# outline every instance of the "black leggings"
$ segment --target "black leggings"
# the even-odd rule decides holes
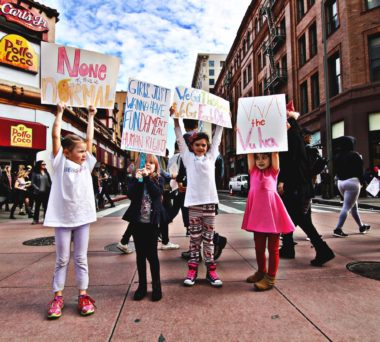
[[[129,225],[133,225],[132,232],[133,237],[136,250],[136,258],[137,268],[139,279],[140,284],[147,284],[146,265],[146,260],[148,260],[150,265],[151,274],[152,282],[160,282],[160,268],[158,256],[157,251],[158,227],[149,223],[132,223]]]

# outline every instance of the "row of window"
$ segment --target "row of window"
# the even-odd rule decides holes
[[[318,52],[317,43],[317,31],[316,24],[315,22],[309,27],[308,31],[309,43],[309,59],[313,58],[317,53]],[[304,65],[307,61],[306,37],[306,33],[305,33],[299,38],[298,42],[299,58],[299,65],[300,67]]]

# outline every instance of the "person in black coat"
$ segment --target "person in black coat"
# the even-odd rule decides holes
[[[316,257],[310,263],[314,266],[321,266],[328,261],[335,257],[334,253],[322,239],[312,222],[311,215],[311,201],[313,195],[312,175],[301,130],[296,120],[296,116],[293,109],[288,111],[288,152],[280,152],[280,163],[281,167],[278,179],[278,191],[294,224],[302,229],[310,240],[316,251]],[[283,244],[280,250],[280,257],[290,259],[295,258],[295,253],[293,237],[293,233],[283,235]]]
[[[5,205],[5,211],[9,211],[9,205],[14,184],[11,171],[11,166],[12,165],[9,164],[5,165],[4,169],[1,174],[0,181],[0,196],[5,198],[4,199],[0,204],[0,209],[2,209],[2,206]]]
[[[40,207],[42,203],[44,211],[44,215],[46,214],[47,206],[49,198],[51,186],[51,178],[46,168],[46,163],[41,160],[36,163],[35,169],[32,175],[32,180],[33,194],[35,201],[35,209],[33,217],[33,221],[32,224],[38,224],[39,222]]]
[[[358,210],[358,205],[357,201],[360,193],[361,187],[364,181],[363,168],[363,161],[359,153],[354,151],[354,147],[356,140],[354,137],[348,136],[343,136],[335,140],[336,152],[334,156],[334,169],[338,179],[338,189],[343,198],[343,206],[339,216],[338,222],[333,233],[334,236],[339,237],[347,237],[349,234],[344,233],[342,229],[349,212],[351,211],[351,214],[359,228],[359,232],[363,234],[367,233],[370,229],[370,226],[362,223]]]
[[[162,293],[160,279],[160,268],[157,250],[157,245],[159,228],[159,224],[167,218],[161,216],[166,213],[162,206],[163,186],[164,182],[159,173],[159,164],[157,158],[153,155],[147,153],[145,167],[141,169],[136,170],[135,178],[131,181],[128,187],[127,194],[131,202],[129,207],[123,216],[123,220],[130,222],[130,226],[135,244],[137,268],[139,279],[139,285],[134,295],[134,300],[141,300],[147,295],[146,259],[149,261],[152,280],[152,301],[159,301],[162,297]]]

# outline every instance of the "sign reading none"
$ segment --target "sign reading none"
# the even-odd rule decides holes
[[[41,102],[44,104],[56,104],[62,101],[70,106],[77,107],[87,107],[91,104],[97,108],[105,108],[112,109],[114,105],[116,86],[120,62],[118,58],[90,51],[55,44],[51,43],[41,42]]]

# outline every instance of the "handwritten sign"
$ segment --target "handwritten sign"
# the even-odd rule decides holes
[[[173,107],[175,110],[174,118],[184,118],[204,121],[228,128],[232,127],[231,123],[229,102],[217,96],[202,90],[181,86],[175,87]]]
[[[373,197],[376,197],[380,190],[380,182],[377,178],[376,176],[375,176],[368,185],[366,189],[366,191],[370,193]]]
[[[237,154],[284,151],[288,151],[286,120],[286,108],[285,95],[278,95],[244,98],[239,98],[238,104],[237,127]]]
[[[166,151],[167,137],[171,92],[169,89],[134,79],[129,79],[127,92],[126,109],[124,114],[123,129],[121,144],[121,148],[127,150],[147,153],[164,156]]]
[[[98,108],[105,108],[112,109],[114,105],[116,86],[120,62],[118,58],[90,51],[43,42],[41,42],[41,102],[44,104],[56,104],[62,101],[70,106],[79,107],[86,107],[92,105]]]

